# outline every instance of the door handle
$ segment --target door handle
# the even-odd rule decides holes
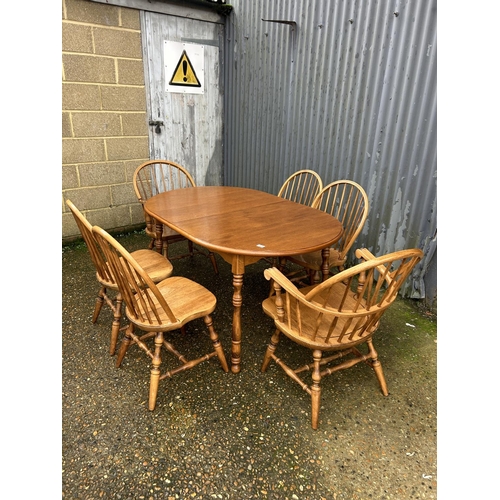
[[[162,133],[161,132],[161,126],[165,125],[163,121],[158,121],[150,120],[149,123],[150,126],[155,126],[155,132],[158,134]]]

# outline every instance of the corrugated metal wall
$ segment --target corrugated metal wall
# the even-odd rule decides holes
[[[355,246],[365,246],[378,255],[403,248],[418,247],[424,249],[425,257],[405,291],[406,296],[425,297],[424,277],[430,264],[435,277],[437,236],[436,49],[436,0],[299,0],[284,2],[276,0],[232,0],[233,11],[228,19],[226,33],[226,82],[224,184],[249,187],[276,193],[285,179],[297,169],[309,168],[319,172],[325,184],[343,177],[361,183],[370,199],[370,211],[367,223]]]

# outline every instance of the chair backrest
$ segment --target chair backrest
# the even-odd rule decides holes
[[[97,244],[103,253],[111,269],[119,291],[127,306],[128,314],[140,321],[155,325],[161,325],[165,314],[172,323],[176,322],[175,316],[168,305],[165,298],[146,272],[133,257],[119,242],[100,227],[94,226],[92,231]]]
[[[327,279],[314,287],[304,295],[276,268],[265,269],[264,273],[267,279],[273,279],[275,284],[277,313],[276,325],[291,338],[310,347],[311,343],[316,343],[319,349],[322,345],[344,344],[347,348],[349,343],[357,341],[375,331],[384,312],[396,299],[398,292],[416,264],[421,260],[423,253],[420,249],[403,250],[376,257],[365,249],[358,249],[355,256],[365,261]],[[287,292],[285,301],[281,292],[281,287]]]
[[[138,200],[142,203],[151,197],[159,193],[181,188],[193,187],[196,185],[194,180],[190,173],[182,166],[172,161],[166,160],[150,160],[140,165],[135,171],[133,177],[133,185]]]
[[[102,254],[99,250],[92,231],[92,226],[84,216],[71,201],[67,198],[66,203],[73,215],[77,225],[86,244],[90,255],[98,276],[101,281],[111,285],[115,284],[114,278],[108,265]]]
[[[278,193],[278,196],[295,202],[310,206],[323,187],[323,184],[320,176],[315,171],[304,169],[296,172],[289,177],[283,184]]]
[[[343,234],[340,240],[333,246],[339,253],[340,258],[344,258],[356,239],[361,230],[367,218],[369,207],[369,203],[367,195],[363,188],[358,184],[349,180],[340,180],[331,183],[324,187],[314,200],[312,206],[318,209],[330,214],[336,218],[342,223],[344,230]]]

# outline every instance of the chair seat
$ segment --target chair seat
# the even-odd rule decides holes
[[[168,296],[168,304],[178,321],[172,323],[163,308],[158,306],[158,301],[156,297],[153,297],[153,304],[158,314],[157,319],[152,312],[151,304],[146,301],[142,303],[144,318],[139,318],[133,317],[127,306],[125,312],[128,319],[133,322],[139,328],[145,331],[165,331],[177,329],[193,319],[205,316],[210,314],[215,310],[216,304],[216,297],[209,291],[201,285],[184,277],[177,276],[168,278],[156,284],[163,296]],[[146,319],[149,316],[151,320]]]
[[[183,238],[179,233],[168,226],[167,225],[163,225],[163,230],[162,237],[164,238],[168,238],[179,235],[180,236]]]
[[[170,240],[173,238],[178,238],[178,241],[186,240],[184,239],[186,238],[179,233],[168,226],[167,225],[163,225],[162,239],[166,240],[166,239]],[[150,230],[146,227],[146,234],[152,238],[156,237],[155,227],[153,224],[153,228],[154,229]]]
[[[326,351],[342,350],[356,345],[366,341],[378,327],[378,321],[365,330],[365,321],[352,323],[352,317],[342,317],[339,313],[325,314],[310,308],[301,308],[301,314],[297,315],[296,302],[292,300],[291,305],[292,314],[291,325],[287,327],[280,323],[283,333],[296,342],[308,348]],[[329,289],[316,295],[310,303],[323,307],[338,308],[345,294],[346,286],[342,283],[338,283]],[[276,305],[276,295],[272,295],[262,302],[262,306],[265,313],[278,322],[278,315]],[[358,301],[353,292],[349,292],[343,303],[344,308],[355,308]],[[317,286],[307,286],[297,290],[305,296]],[[349,333],[340,338],[340,334],[346,327]],[[337,318],[334,329],[330,331],[334,318]],[[298,326],[297,317],[301,318],[302,324]],[[367,311],[367,322],[370,318],[370,313]],[[289,318],[285,317],[285,325]],[[363,332],[359,336],[357,332]],[[327,339],[329,333],[331,338]],[[355,329],[352,327],[356,324]]]
[[[173,270],[173,266],[171,262],[162,255],[154,251],[146,249],[142,249],[131,252],[131,254],[137,262],[146,272],[149,275],[153,282],[157,283],[169,277]]]
[[[296,264],[301,265],[310,269],[321,270],[322,264],[322,255],[321,251],[314,252],[287,257],[287,261],[288,260]],[[342,257],[341,256],[339,251],[333,248],[330,248],[329,263],[329,267],[335,267],[344,265],[346,260],[346,256]]]
[[[139,264],[149,275],[153,282],[157,283],[167,278],[172,274],[173,268],[172,263],[161,254],[152,250],[146,249],[142,249],[131,252],[131,254]],[[115,280],[111,281],[104,278],[97,273],[96,274],[97,279],[104,287],[117,291],[118,289]]]

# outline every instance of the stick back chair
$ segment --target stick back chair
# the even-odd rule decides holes
[[[310,207],[322,188],[322,181],[320,176],[313,170],[304,169],[295,172],[287,178],[281,187],[277,195],[278,196],[294,202],[306,205]],[[276,257],[264,259],[272,266],[277,266],[281,260]],[[283,266],[286,264],[286,259],[281,259]],[[270,293],[273,293],[272,282],[270,288]]]
[[[343,225],[344,230],[341,239],[330,248],[329,266],[331,274],[334,270],[343,271],[347,260],[348,253],[362,229],[368,216],[369,204],[367,194],[359,184],[349,180],[339,180],[329,184],[322,189],[313,202],[312,206],[337,218]],[[319,275],[322,265],[322,255],[320,251],[288,257],[285,259],[304,268],[309,276],[310,284],[319,282]]]
[[[361,362],[366,362],[374,371],[384,396],[388,395],[387,385],[377,353],[373,345],[373,336],[379,326],[382,315],[395,300],[400,288],[424,253],[419,249],[403,250],[376,257],[366,249],[358,249],[355,254],[362,262],[329,278],[322,283],[299,289],[275,267],[263,271],[266,278],[274,281],[275,294],[267,298],[262,304],[264,312],[274,320],[275,330],[265,354],[261,369],[265,373],[271,360],[275,361],[291,379],[298,383],[311,397],[312,408],[311,421],[313,430],[318,428],[321,391],[320,383],[324,377],[337,371],[349,368]],[[275,355],[281,332],[296,343],[312,351],[313,362],[297,369],[291,368]],[[312,371],[311,383],[307,384],[303,379],[303,372]],[[363,351],[358,348],[362,344],[366,344]]]
[[[112,327],[109,352],[112,356],[115,352],[120,327],[122,312],[122,297],[119,291],[112,272],[107,262],[98,248],[92,230],[92,225],[71,201],[68,199],[66,203],[73,215],[82,236],[85,242],[96,271],[96,277],[101,286],[99,290],[92,318],[92,323],[96,323],[104,303],[108,305],[112,311],[114,316]],[[134,257],[146,271],[154,282],[158,282],[163,280],[172,274],[173,267],[170,261],[162,255],[152,250],[146,249],[141,249],[131,253]],[[108,290],[112,290],[116,293],[114,298],[108,295]]]
[[[133,184],[135,193],[139,201],[143,207],[146,201],[153,196],[159,193],[177,189],[193,187],[196,185],[194,180],[190,173],[182,166],[172,161],[166,160],[151,160],[143,163],[136,169],[133,175]],[[188,253],[172,257],[171,260],[191,256],[195,253],[206,255],[210,258],[215,274],[219,273],[214,254],[210,252],[205,253],[194,246],[192,241],[188,240],[182,235],[165,225],[163,225],[163,234],[157,234],[156,221],[151,216],[144,211],[146,226],[146,234],[151,237],[149,248],[154,248],[155,240],[161,240],[162,244],[162,251],[165,257],[169,258],[168,251],[168,245],[176,242],[187,241],[188,247]]]
[[[181,276],[173,276],[155,284],[133,256],[117,241],[99,226],[93,226],[93,232],[96,240],[110,265],[118,287],[125,303],[125,313],[129,321],[129,325],[122,340],[115,364],[119,367],[130,345],[137,344],[151,360],[151,370],[148,409],[155,410],[159,381],[189,369],[216,356],[225,372],[229,372],[227,361],[217,334],[214,328],[211,316],[216,306],[216,297],[200,284]],[[199,318],[203,318],[212,342],[212,351],[196,359],[189,360],[174,348],[173,344],[165,339],[164,334],[176,330],[181,330],[185,324]],[[161,373],[162,353],[163,348],[177,357],[180,362],[179,366]],[[144,340],[154,336],[154,348],[150,349]],[[136,329],[146,332],[141,335],[136,334]]]
[[[313,170],[304,169],[293,173],[283,184],[279,191],[277,196],[302,204],[310,206],[323,187],[323,184],[320,176]]]

